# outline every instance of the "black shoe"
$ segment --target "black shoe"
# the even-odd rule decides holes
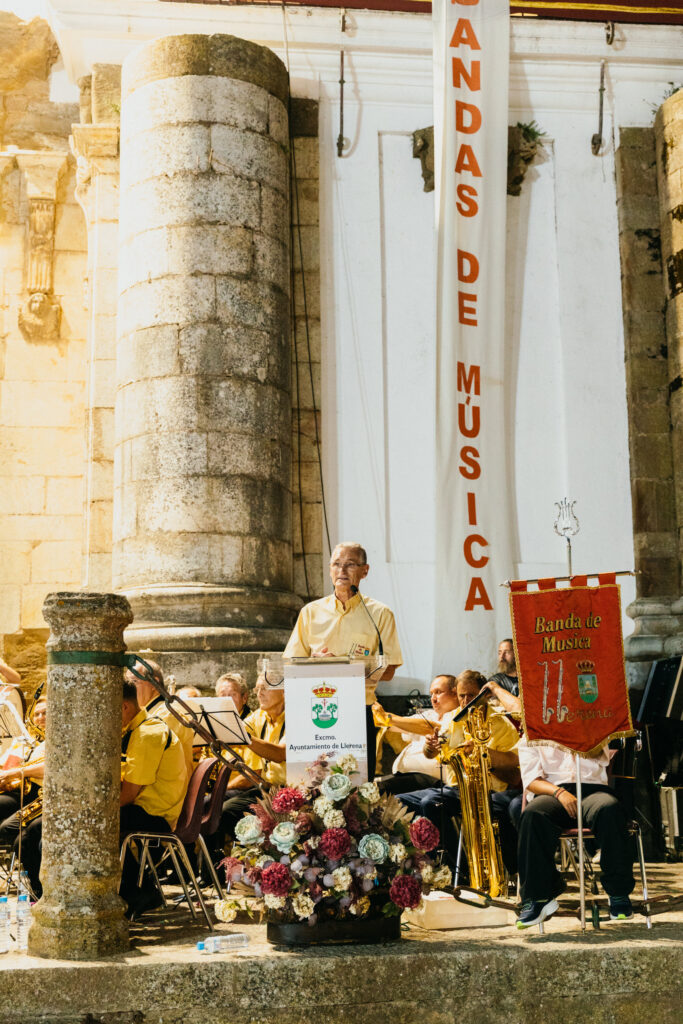
[[[145,913],[160,908],[163,904],[163,897],[156,891],[142,894],[129,903],[125,915],[130,921],[135,922]]]
[[[629,920],[633,918],[633,907],[630,899],[628,895],[620,897],[612,896],[609,897],[609,921],[618,921]]]
[[[527,901],[523,903],[516,923],[517,929],[524,929],[539,924],[548,918],[557,911],[559,906],[556,899],[552,899],[548,901]]]

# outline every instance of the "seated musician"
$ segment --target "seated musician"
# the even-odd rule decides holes
[[[0,773],[0,846],[8,847],[14,845],[19,831],[19,811],[34,801],[39,794],[44,772],[44,741],[31,748],[25,739],[18,738],[4,755]],[[47,702],[44,698],[37,702],[33,710],[33,721],[39,732],[45,733],[46,712]],[[25,787],[22,800],[22,783]]]
[[[440,779],[441,769],[438,761],[425,755],[423,749],[425,736],[433,734],[435,728],[442,728],[446,723],[448,713],[460,707],[456,692],[457,680],[453,675],[439,674],[433,680],[430,687],[432,708],[408,717],[399,716],[388,712],[377,702],[372,706],[376,721],[389,731],[399,733],[407,742],[394,762],[391,775],[378,781],[381,792],[397,794],[409,792],[431,786]]]
[[[122,767],[120,806],[120,843],[131,833],[142,831],[169,833],[175,827],[183,805],[189,779],[183,747],[177,737],[167,724],[140,707],[136,685],[126,678],[123,685],[122,726],[122,754],[125,758]],[[137,886],[139,865],[129,850],[123,864],[120,893],[127,905],[126,915],[133,920],[162,902],[151,878],[144,876],[141,888]]]
[[[498,648],[498,668],[496,673],[488,678],[487,686],[492,695],[505,711],[515,716],[521,714],[521,702],[519,696],[519,686],[513,640],[508,638],[501,641]]]
[[[220,676],[216,682],[215,687],[215,692],[217,697],[230,697],[234,701],[238,714],[245,721],[251,712],[248,703],[249,685],[240,673],[234,672],[229,672]]]
[[[145,678],[141,679],[126,669],[125,678],[136,686],[139,705],[146,710],[149,716],[159,719],[167,725],[177,737],[183,749],[188,776],[192,775],[195,765],[193,751],[194,731],[188,726],[183,724],[170,710],[150,679],[150,672],[148,668],[138,661],[135,666],[136,672]],[[150,667],[153,676],[160,684],[164,685],[164,677],[160,666],[155,662],[145,659]]]
[[[522,904],[516,927],[525,928],[542,922],[558,909],[557,897],[564,889],[564,882],[554,862],[561,832],[577,825],[576,766],[574,755],[550,746],[529,746],[523,738],[518,745],[522,780],[528,801],[520,820],[518,854]],[[634,915],[630,897],[635,885],[625,811],[607,784],[608,749],[606,744],[597,757],[581,758],[582,815],[584,826],[592,830],[600,852],[601,882],[609,897],[610,921],[628,920]]]
[[[442,831],[443,848],[453,857],[457,848],[458,836],[451,819],[460,816],[461,808],[454,770],[447,763],[449,751],[464,746],[465,753],[472,750],[472,742],[466,730],[466,723],[450,721],[444,738],[440,738],[437,729],[424,741],[424,752],[427,757],[437,759],[443,766],[443,786],[434,786],[424,790],[400,795],[399,799],[414,813],[427,817]],[[518,762],[516,750],[519,738],[516,730],[506,717],[487,707],[487,722],[492,732],[487,744],[491,774],[490,783],[494,817],[499,822],[501,850],[506,867],[511,874],[516,871],[516,837],[507,813],[507,795],[503,796],[518,775]],[[486,682],[485,676],[475,671],[466,670],[457,677],[456,693],[460,709],[464,707],[479,694]]]
[[[251,745],[240,749],[245,763],[262,778],[262,787],[266,789],[271,785],[282,785],[286,780],[285,758],[286,754],[285,737],[284,690],[269,687],[262,676],[258,677],[255,690],[260,707],[249,714],[245,721],[245,726],[251,737]],[[218,828],[210,840],[210,852],[214,860],[222,859],[224,846],[227,838],[233,839],[235,826],[263,790],[235,769],[231,775],[224,799],[222,813]]]
[[[384,652],[389,662],[381,674],[374,674],[366,679],[366,724],[368,775],[370,780],[374,779],[376,758],[376,736],[372,710],[377,683],[392,679],[396,670],[402,663],[402,655],[397,634],[393,612],[385,605],[371,598],[361,598],[359,587],[369,573],[366,550],[359,544],[354,542],[342,542],[332,551],[329,569],[334,593],[307,604],[303,607],[284,651],[284,658],[371,655],[378,653],[380,635]]]

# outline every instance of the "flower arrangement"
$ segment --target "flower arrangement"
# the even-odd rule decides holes
[[[357,773],[357,761],[347,754],[330,766],[328,756],[321,757],[309,769],[310,783],[299,788],[285,786],[260,798],[237,824],[232,854],[222,862],[231,898],[216,905],[218,919],[232,920],[238,910],[259,911],[272,921],[315,923],[322,920],[398,915],[406,908],[418,908],[426,891],[451,885],[451,870],[437,864],[429,854],[439,846],[439,831],[427,818],[415,818],[394,795],[381,796],[374,781],[355,786],[350,776]]]

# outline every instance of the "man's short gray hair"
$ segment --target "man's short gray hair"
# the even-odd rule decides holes
[[[216,693],[218,694],[218,690],[221,684],[226,683],[233,683],[243,696],[247,694],[249,689],[248,683],[240,673],[235,672],[222,674],[217,680],[215,686]]]
[[[356,552],[362,565],[367,564],[367,554],[365,549],[359,542],[350,542],[346,541],[337,543],[334,548],[332,554],[339,548],[349,548]]]

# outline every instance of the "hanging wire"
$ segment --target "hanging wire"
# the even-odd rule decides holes
[[[304,529],[302,482],[302,465],[301,390],[299,357],[296,332],[296,304],[295,293],[296,279],[293,256],[295,243],[298,251],[301,279],[303,318],[311,396],[316,452],[319,475],[324,527],[328,548],[332,551],[329,527],[322,464],[320,431],[318,425],[318,405],[313,374],[309,318],[300,216],[299,189],[294,142],[292,131],[291,89],[288,100],[290,156],[290,201],[294,216],[290,218],[290,228],[292,259],[290,268],[291,294],[290,306],[294,335],[295,389],[297,400],[297,468],[299,516],[300,521],[299,528],[307,597],[311,597]],[[289,53],[285,6],[282,0],[281,6],[283,29],[283,42],[286,68],[289,74]]]

